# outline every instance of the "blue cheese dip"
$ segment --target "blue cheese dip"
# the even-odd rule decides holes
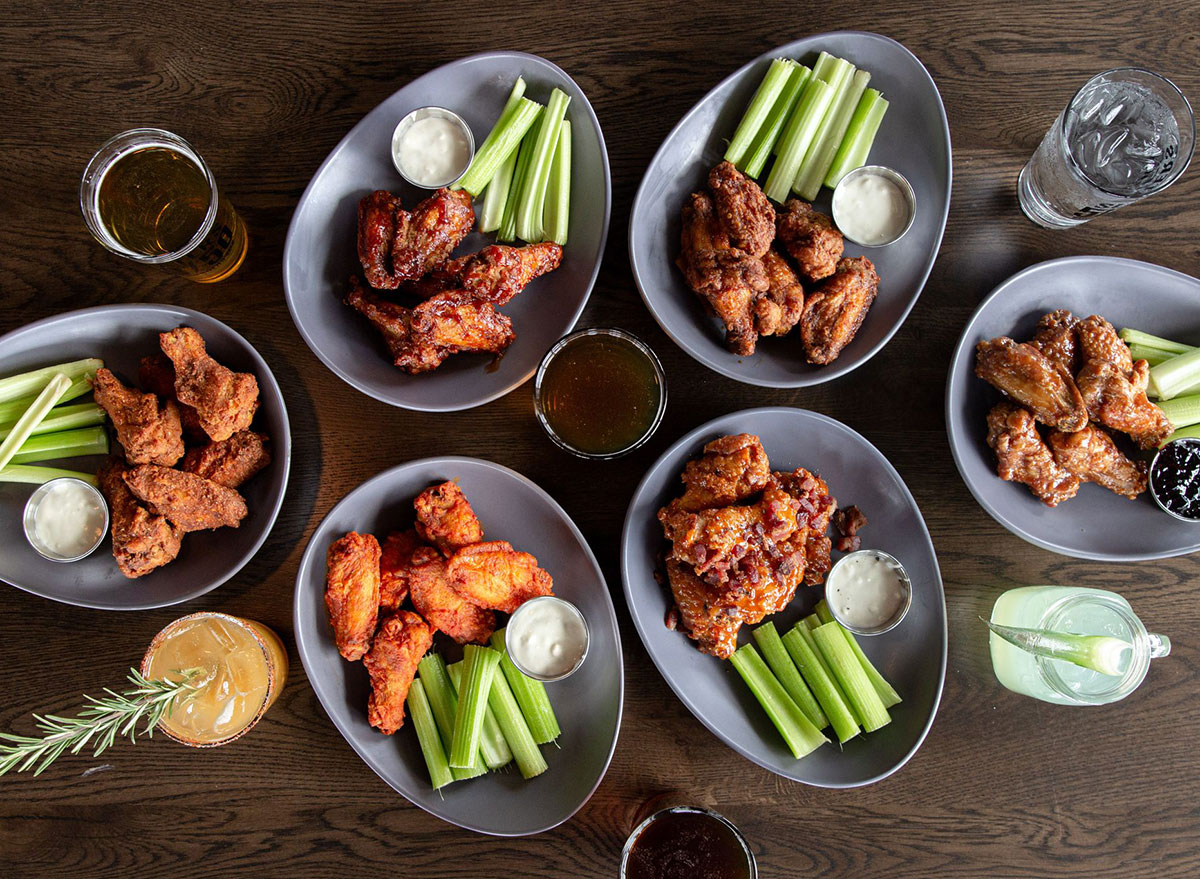
[[[511,615],[505,637],[506,648],[514,664],[524,673],[539,680],[556,680],[567,676],[580,666],[587,652],[589,638],[587,626],[581,613],[573,604],[552,596],[541,596],[525,602]]]
[[[850,630],[860,634],[871,634],[883,632],[899,622],[911,603],[911,585],[904,569],[896,559],[886,553],[874,550],[863,550],[846,555],[831,569],[826,582],[826,600],[835,619]]]

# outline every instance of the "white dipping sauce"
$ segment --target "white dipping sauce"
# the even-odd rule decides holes
[[[826,585],[826,599],[838,618],[850,627],[866,630],[878,628],[890,622],[902,608],[905,600],[905,581],[900,566],[891,558],[868,551],[846,556],[831,572]]]
[[[896,184],[879,174],[867,173],[838,185],[833,198],[832,208],[837,226],[847,237],[864,246],[878,246],[892,241],[903,231],[909,220],[909,206],[904,194]]]
[[[506,647],[514,663],[535,676],[553,678],[567,674],[578,665],[587,647],[588,633],[580,614],[574,606],[562,600],[542,597],[531,600],[520,606],[510,620],[505,637]]]
[[[394,160],[407,178],[417,185],[430,188],[449,184],[464,172],[470,160],[470,144],[461,126],[451,119],[430,115],[415,120],[402,134],[398,142],[393,144]]]
[[[73,558],[82,555],[92,549],[103,535],[105,512],[97,496],[84,485],[73,480],[63,480],[52,485],[42,497],[33,513],[34,537],[41,546],[51,554],[66,558]]]

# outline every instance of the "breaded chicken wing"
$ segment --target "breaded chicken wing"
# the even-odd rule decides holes
[[[471,230],[475,218],[470,196],[466,192],[440,189],[410,212],[404,210],[400,198],[382,190],[371,193],[360,201],[358,211],[358,254],[367,282],[377,289],[397,289],[403,282],[418,279],[446,261],[453,250]]]
[[[428,488],[415,497],[414,506],[417,515],[416,532],[424,540],[433,544],[448,557],[462,547],[483,541],[483,528],[458,484],[448,481]]]
[[[840,260],[834,273],[819,284],[806,299],[800,322],[801,336],[807,360],[811,363],[824,365],[833,362],[857,334],[868,311],[875,300],[880,279],[870,260],[862,256]]]
[[[1047,440],[1056,463],[1084,482],[1093,482],[1133,500],[1147,488],[1147,468],[1145,462],[1135,462],[1126,457],[1117,447],[1110,436],[1101,429],[1090,425],[1082,430],[1074,433],[1050,431]]]
[[[771,473],[768,457],[759,438],[748,433],[721,437],[706,444],[701,458],[687,462],[681,478],[686,487],[684,494],[670,505],[677,509],[692,512],[739,502],[764,489],[770,480]]]
[[[419,662],[432,645],[433,631],[421,617],[409,611],[400,610],[383,621],[373,639],[370,649],[362,659],[369,675],[372,689],[368,704],[368,722],[385,734],[391,735],[403,725],[405,702]]]
[[[139,363],[138,380],[142,388],[153,393],[166,400],[173,400],[175,396],[175,371],[171,360],[160,351],[142,358]],[[190,442],[206,442],[208,438],[201,425],[199,417],[194,408],[176,401],[184,434]]]
[[[805,298],[803,288],[798,278],[786,259],[772,248],[763,255],[762,261],[769,283],[767,293],[755,301],[755,324],[757,332],[764,336],[770,335],[781,336],[786,335],[799,322],[802,315]]]
[[[473,604],[457,592],[447,580],[447,562],[434,547],[420,547],[413,553],[409,579],[410,598],[417,611],[434,627],[459,643],[486,643],[496,628],[496,620],[493,611]]]
[[[128,466],[116,458],[110,458],[97,475],[100,487],[108,503],[110,514],[113,554],[118,568],[125,577],[132,579],[143,576],[175,559],[180,549],[183,532],[172,524],[163,516],[153,514],[142,505],[129,489],[123,478]]]
[[[1059,366],[1070,376],[1074,376],[1080,366],[1080,351],[1078,327],[1079,322],[1069,310],[1059,309],[1044,315],[1039,321],[1037,332],[1029,344],[1036,348],[1053,363]]]
[[[225,440],[189,450],[185,456],[181,465],[182,469],[234,490],[269,465],[271,458],[266,435],[246,430],[237,432]]]
[[[511,545],[501,540],[470,545],[459,549],[449,560],[446,567],[447,580],[453,589],[473,604],[510,614],[525,601],[538,596],[552,594],[553,583],[550,574],[539,567],[536,558],[528,553],[513,550]]]
[[[443,298],[458,302],[486,302],[498,307],[507,303],[535,279],[556,269],[560,265],[563,247],[551,241],[520,247],[490,245],[476,253],[448,262],[431,276],[430,283],[422,286],[429,290],[434,283],[444,287]]]
[[[405,531],[389,533],[381,547],[380,570],[381,577],[380,592],[380,608],[387,611],[397,611],[408,595],[413,553],[420,547],[425,545],[415,530],[410,528]]]
[[[775,212],[769,200],[757,183],[739,170],[730,161],[723,161],[711,170],[708,177],[708,186],[712,193],[717,217],[732,246],[746,252],[755,257],[762,257],[768,250],[775,236]]]
[[[175,395],[180,402],[194,407],[204,430],[213,441],[227,440],[234,433],[249,428],[259,404],[259,388],[254,374],[233,372],[207,354],[204,341],[197,331],[186,326],[160,334],[160,345],[173,364],[175,371]]]
[[[328,549],[325,601],[339,654],[351,661],[361,659],[369,650],[376,627],[380,602],[380,547],[374,535],[350,532],[331,543]]]
[[[153,513],[164,516],[183,532],[214,529],[222,527],[238,527],[248,511],[244,499],[237,491],[192,473],[154,465],[139,465],[128,470],[122,477],[130,490]]]
[[[126,460],[134,464],[151,463],[167,466],[175,464],[185,452],[179,413],[173,400],[161,402],[155,394],[141,392],[126,386],[106,368],[99,368],[93,381],[95,402],[108,413],[125,454]]]
[[[1111,429],[1126,433],[1143,449],[1155,448],[1172,433],[1174,428],[1161,409],[1150,402],[1146,395],[1149,367],[1145,360],[1137,361],[1128,375],[1110,360],[1085,359],[1076,381],[1088,414],[1094,421]]]
[[[699,649],[703,652],[726,660],[736,649],[737,635],[743,621],[740,611],[735,607],[720,601],[712,589],[693,572],[690,567],[673,558],[666,561],[667,576],[682,627],[689,637],[696,641]]]
[[[1088,412],[1079,390],[1069,375],[1029,343],[1017,343],[1005,336],[977,343],[975,374],[991,384],[1012,400],[1025,407],[1036,420],[1065,432],[1081,430],[1088,422]]]
[[[995,451],[997,459],[997,473],[1002,480],[1025,483],[1046,506],[1055,507],[1062,501],[1074,497],[1080,485],[1079,479],[1055,461],[1050,449],[1039,435],[1034,417],[1026,410],[1010,402],[1001,402],[991,409],[987,417],[988,428],[987,443]]]
[[[800,278],[807,283],[814,283],[834,274],[838,267],[844,250],[844,240],[830,217],[815,210],[809,203],[796,199],[789,199],[778,211],[776,218],[776,232],[778,240],[785,250],[798,265]]]

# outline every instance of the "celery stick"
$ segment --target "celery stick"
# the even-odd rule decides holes
[[[556,88],[552,92],[545,110],[541,115],[526,176],[522,181],[522,186],[516,212],[518,237],[528,242],[542,241],[544,205],[554,151],[558,143],[561,125],[571,98],[564,92]]]
[[[752,634],[767,663],[777,678],[799,708],[816,728],[823,729],[830,724],[817,700],[803,680],[794,663],[788,655],[773,622],[767,622],[754,629]]]
[[[539,775],[547,769],[547,764],[532,735],[505,675],[501,673],[494,676],[489,696],[489,708],[493,711],[523,778],[528,779]]]
[[[572,149],[570,121],[565,119],[561,123],[559,137],[551,167],[545,202],[543,224],[543,240],[550,240],[562,246],[566,244],[569,228],[569,219]]]
[[[814,646],[810,645],[811,632],[801,623],[784,635],[781,639],[789,655],[811,689],[830,723],[840,743],[844,743],[859,734],[859,726],[828,670],[824,666]]]
[[[1184,428],[1200,423],[1200,393],[1179,397],[1169,400],[1161,401],[1157,404],[1159,408],[1171,423],[1174,429]]]
[[[799,170],[793,188],[802,198],[811,201],[816,198],[848,128],[855,109],[872,75],[866,70],[855,70],[845,82],[822,126],[821,132],[806,156]]]
[[[820,73],[814,66],[814,76],[818,76],[828,84],[832,92],[828,109],[818,121],[816,130],[811,143],[798,168],[792,186],[796,189],[800,179],[801,172],[805,170],[805,164],[821,148],[829,134],[830,128],[834,122],[834,114],[851,82],[855,67],[845,60],[829,56],[828,61],[822,65],[820,58],[817,65],[821,67]]]
[[[833,98],[833,88],[814,74],[807,83],[779,141],[779,153],[763,188],[769,198],[781,203],[788,198],[797,171]]]
[[[6,402],[33,395],[39,394],[53,376],[60,373],[66,375],[71,382],[84,377],[93,377],[98,369],[104,366],[103,360],[95,358],[89,358],[42,368],[0,379],[0,402]]]
[[[1131,346],[1137,344],[1161,350],[1173,354],[1181,354],[1193,350],[1193,346],[1169,340],[1134,329],[1124,327],[1118,334],[1122,340]]]
[[[828,623],[817,627],[813,632],[814,638],[826,662],[832,670],[848,700],[852,711],[866,732],[872,732],[890,723],[890,716],[836,623]]]
[[[0,404],[0,426],[9,426],[18,419],[23,412],[31,405],[35,398],[36,394],[16,399]],[[92,391],[92,380],[88,377],[84,376],[73,381],[68,389],[60,399],[58,409],[66,409],[61,404],[77,398]]]
[[[821,599],[814,608],[815,615],[821,625],[835,621],[826,599]]]
[[[107,416],[105,410],[93,402],[68,406],[55,406],[49,410],[46,416],[32,431],[31,435],[50,433],[102,424]],[[0,429],[0,440],[6,438],[12,431],[15,422]]]
[[[877,90],[868,88],[864,92],[853,114],[845,135],[835,155],[833,162],[825,179],[825,185],[832,188],[850,171],[865,164],[879,126],[889,105]]]
[[[493,633],[491,640],[493,648],[502,653],[500,666],[520,707],[525,720],[536,743],[545,744],[553,741],[560,735],[561,731],[543,683],[528,677],[518,670],[509,657],[505,645],[505,629],[502,628]]]
[[[28,438],[70,386],[72,380],[65,374],[60,372],[54,374],[27,410],[7,432],[0,446],[0,471],[6,466]]]
[[[1022,650],[1034,655],[1072,663],[1081,667],[1111,676],[1123,675],[1129,667],[1133,646],[1130,642],[1108,635],[1085,635],[1059,632],[1055,630],[1011,627],[997,624],[980,617],[994,635]]]
[[[741,168],[745,157],[773,110],[779,95],[784,89],[794,68],[798,66],[794,61],[776,58],[771,61],[767,71],[754,94],[734,134],[724,155],[724,159]]]
[[[1200,381],[1200,349],[1193,349],[1163,362],[1150,369],[1148,391],[1149,395],[1161,400],[1168,400],[1186,392]]]
[[[416,732],[420,746],[430,777],[432,787],[435,791],[454,781],[421,679],[412,680],[406,700],[409,715]]]
[[[1158,447],[1161,448],[1173,441],[1178,439],[1193,438],[1200,438],[1200,425],[1196,425],[1184,428],[1177,429],[1160,443]]]
[[[822,599],[816,607],[817,616],[824,623],[834,623],[841,630],[885,708],[889,708],[899,703],[903,700],[896,691],[878,671],[866,656],[853,634],[843,626],[836,623],[825,599]]]
[[[795,64],[783,89],[780,93],[767,119],[761,127],[750,152],[744,160],[744,167],[739,166],[742,171],[752,178],[757,178],[762,172],[769,157],[775,148],[785,125],[804,87],[813,72],[809,68]]]
[[[1140,344],[1133,343],[1128,345],[1129,351],[1133,361],[1144,360],[1152,367],[1172,358],[1175,354],[1160,349],[1144,346]]]
[[[506,742],[500,727],[492,710],[489,706],[485,713],[480,743],[480,751],[485,763],[489,769],[497,769],[506,765],[514,758]],[[461,696],[463,661],[448,665],[447,672],[457,693]],[[495,687],[495,675],[491,686]]]
[[[458,701],[448,675],[444,661],[439,654],[430,652],[418,663],[418,675],[424,686],[440,735],[444,751],[448,756],[452,745],[454,725],[458,707]],[[450,767],[454,780],[462,780],[485,774],[487,769],[480,755],[476,754],[475,759],[469,769]]]
[[[522,139],[543,113],[541,105],[524,97],[519,97],[512,108],[503,114],[478,150],[464,175],[454,184],[454,188],[465,190],[475,198],[488,185],[501,165],[518,146]]]
[[[487,697],[500,655],[496,651],[477,645],[469,644],[464,646],[464,665],[462,676],[465,683],[459,697],[448,761],[452,767],[468,768],[479,758],[483,724],[487,706]]]
[[[517,162],[504,209],[502,222],[497,234],[498,240],[505,242],[515,241],[517,228],[516,212],[523,181],[527,174],[533,151],[532,138],[528,137],[522,143],[519,150]]]
[[[75,430],[32,436],[23,444],[10,461],[14,464],[22,464],[92,455],[108,454],[109,444],[107,431],[102,427],[91,427]]]
[[[513,151],[497,171],[485,192],[485,197],[479,217],[479,230],[485,233],[494,232],[500,229],[508,199],[517,162],[518,151]]]
[[[802,713],[768,668],[752,645],[747,644],[736,651],[729,659],[780,733],[792,754],[798,760],[829,740]]]
[[[59,468],[11,464],[0,470],[0,483],[19,483],[39,485],[53,479],[67,477],[79,479],[92,485],[98,487],[98,480],[94,474]]]

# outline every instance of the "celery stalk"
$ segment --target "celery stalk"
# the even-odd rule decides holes
[[[553,741],[560,735],[561,731],[543,683],[526,676],[514,665],[508,655],[505,644],[505,629],[501,628],[492,634],[491,645],[502,654],[500,666],[519,706],[536,744],[545,744]]]
[[[1187,392],[1200,382],[1200,349],[1193,349],[1169,359],[1151,368],[1149,372],[1148,394],[1160,400],[1168,400]]]
[[[816,728],[823,729],[830,723],[809,688],[804,682],[793,661],[788,655],[773,622],[766,622],[753,630],[752,634],[770,669],[799,708]]]
[[[768,668],[752,645],[747,644],[736,651],[730,658],[732,665],[745,682],[783,738],[793,756],[798,760],[829,740],[802,713]]]
[[[829,721],[840,743],[844,743],[859,734],[859,726],[829,672],[825,667],[813,645],[809,643],[811,632],[801,623],[784,635],[781,639],[789,655],[811,689]]]
[[[37,395],[54,375],[62,373],[72,382],[85,377],[92,378],[98,369],[104,366],[103,360],[95,358],[88,358],[38,369],[0,379],[0,402],[9,402],[26,396]]]
[[[522,776],[526,779],[532,778],[546,771],[547,764],[536,743],[504,673],[495,674],[489,694],[489,708],[493,711]]]
[[[1160,401],[1157,405],[1176,430],[1200,423],[1200,394],[1193,394],[1186,396],[1181,396],[1168,400]]]
[[[71,385],[71,379],[64,373],[59,372],[50,377],[44,388],[25,412],[7,432],[0,446],[0,470],[10,463],[13,457]]]
[[[775,58],[771,61],[767,71],[755,92],[742,118],[739,123],[724,155],[724,159],[742,169],[744,157],[751,149],[757,137],[773,110],[779,95],[784,89],[794,68],[798,66],[793,60]]]
[[[835,621],[825,599],[822,599],[816,606],[817,617],[824,623],[835,623],[842,632],[883,704],[886,709],[902,702],[901,697],[884,677],[878,671],[866,656],[852,633]]]
[[[820,624],[826,624],[835,621],[826,599],[821,599],[814,608],[814,612]]]
[[[1188,427],[1177,429],[1160,443],[1158,447],[1161,448],[1174,440],[1188,438],[1200,438],[1200,425],[1194,425]]]
[[[815,136],[821,121],[827,112],[833,97],[833,88],[814,73],[807,83],[779,141],[778,156],[763,188],[768,197],[781,204],[789,196],[796,173]]]
[[[848,128],[855,109],[872,75],[866,70],[854,70],[851,76],[846,80],[822,126],[821,132],[806,156],[799,170],[793,188],[802,198],[811,201],[816,198]]]
[[[0,404],[0,426],[10,426],[30,406],[36,397],[36,393]],[[92,391],[92,382],[89,377],[85,376],[74,380],[59,401],[59,409],[66,409],[60,405]]]
[[[94,402],[67,406],[57,405],[50,409],[46,416],[33,430],[31,435],[51,433],[103,424],[106,417],[106,411]],[[0,440],[6,438],[12,431],[15,422],[0,429]]]
[[[497,232],[500,228],[509,196],[518,156],[518,151],[513,151],[500,167],[487,187],[482,208],[479,217],[479,230],[484,233]]]
[[[483,725],[491,683],[500,658],[496,651],[477,645],[469,644],[464,646],[464,666],[462,674],[464,685],[459,695],[453,730],[452,742],[449,754],[449,762],[452,767],[469,768],[479,757]]]
[[[11,463],[16,464],[36,463],[42,461],[105,454],[109,452],[109,443],[107,431],[102,427],[92,427],[47,434],[31,436],[12,457]]]
[[[517,162],[504,208],[503,217],[497,235],[498,240],[505,242],[515,241],[517,234],[517,207],[524,179],[527,175],[532,156],[533,148],[532,138],[528,138],[520,145]]]
[[[1134,329],[1124,327],[1118,334],[1121,339],[1131,346],[1135,344],[1157,349],[1173,354],[1181,354],[1193,350],[1193,346],[1169,340]]]
[[[850,171],[865,164],[880,124],[889,104],[877,90],[868,88],[864,92],[853,114],[845,135],[835,155],[833,162],[825,179],[825,185],[832,188]]]
[[[792,183],[793,190],[798,191],[801,175],[806,169],[806,163],[815,162],[816,156],[829,136],[830,129],[835,121],[834,116],[844,94],[851,83],[855,67],[847,61],[829,55],[828,61],[822,67],[819,77],[829,84],[832,93],[827,111],[818,122],[812,141],[801,162]],[[815,67],[813,75],[818,75]]]
[[[1175,354],[1160,349],[1148,347],[1136,343],[1128,344],[1129,351],[1133,361],[1144,360],[1152,367],[1172,358]]]
[[[759,132],[749,153],[739,168],[751,178],[757,178],[762,172],[768,159],[774,150],[786,123],[804,87],[813,72],[809,68],[796,64],[791,71],[787,81]]]
[[[1035,655],[1067,662],[1110,676],[1123,675],[1128,668],[1132,653],[1132,645],[1126,641],[1109,635],[1084,635],[1065,633],[1049,630],[1003,626],[980,617],[994,635],[1024,651]]]
[[[826,662],[832,670],[848,700],[850,706],[865,732],[872,732],[890,723],[890,716],[855,655],[842,634],[840,626],[835,622],[822,625],[813,630],[813,636]]]
[[[452,745],[454,725],[458,707],[458,701],[448,675],[444,661],[439,654],[430,652],[418,663],[418,677],[422,682],[437,725],[445,753],[449,755]],[[476,754],[474,760],[469,768],[456,768],[451,765],[451,771],[455,780],[462,780],[486,774],[487,769],[480,755]]]
[[[518,97],[514,105],[503,114],[477,151],[469,167],[462,177],[454,184],[454,188],[465,190],[475,198],[490,183],[499,167],[518,146],[522,139],[543,113],[541,105],[524,97]]]
[[[480,753],[489,769],[497,769],[506,765],[514,759],[493,711],[489,706],[485,712],[480,743]],[[464,662],[449,664],[447,672],[458,696],[462,691],[462,674]],[[495,675],[491,686],[495,687]]]
[[[559,137],[552,162],[545,201],[543,224],[543,239],[553,241],[561,246],[566,244],[569,228],[569,217],[572,157],[571,122],[565,119],[561,123]]]
[[[54,479],[67,477],[79,479],[92,485],[98,487],[98,480],[94,474],[58,468],[48,467],[10,464],[0,470],[0,483],[19,483],[39,485]]]
[[[571,98],[564,92],[556,88],[552,92],[545,110],[541,115],[526,176],[523,180],[516,215],[518,236],[528,242],[542,241],[544,206],[553,154],[558,143],[561,125]]]
[[[419,744],[429,772],[432,788],[436,790],[452,782],[454,779],[443,748],[429,702],[422,681],[416,678],[411,684],[406,699],[409,715],[416,732]]]

